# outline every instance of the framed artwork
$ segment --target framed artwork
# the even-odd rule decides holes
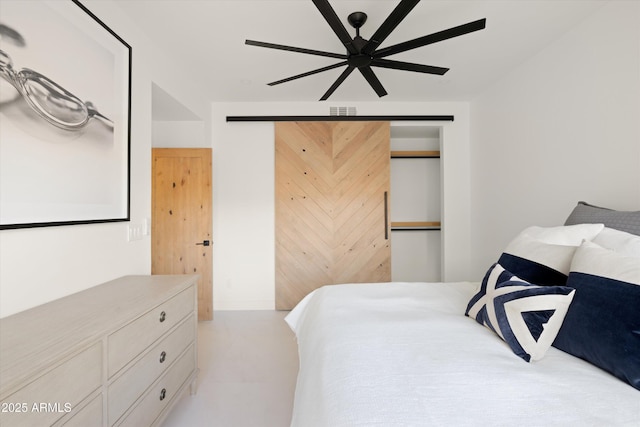
[[[130,201],[131,47],[104,23],[77,0],[28,1],[20,0],[2,0],[0,19],[0,229],[24,228],[121,221],[129,221]]]

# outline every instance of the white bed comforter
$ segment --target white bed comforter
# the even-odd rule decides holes
[[[529,364],[515,355],[497,335],[464,315],[465,307],[478,286],[473,283],[387,283],[383,284],[355,284],[326,286],[309,294],[286,318],[298,339],[300,365],[295,396],[292,426],[308,427],[321,426],[640,426],[640,392],[598,368],[552,347],[543,359]]]

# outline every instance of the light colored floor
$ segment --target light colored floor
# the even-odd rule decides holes
[[[298,365],[297,346],[294,335],[283,319],[289,312],[273,311],[220,311],[214,313],[214,321],[199,322],[199,364],[198,389],[195,395],[184,394],[162,427],[192,427],[205,426],[244,427],[289,427]]]

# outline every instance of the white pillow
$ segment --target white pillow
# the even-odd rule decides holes
[[[578,246],[562,244],[555,244],[543,241],[523,232],[510,242],[503,252],[545,266],[561,273],[567,276],[570,271],[571,261]],[[525,280],[532,281],[537,284],[545,284],[543,283],[537,283],[531,278],[523,277]],[[521,274],[516,267],[513,274]]]
[[[591,241],[601,246],[615,251],[620,254],[631,256],[640,257],[640,236],[633,235],[633,234],[606,227]]]
[[[570,269],[570,265],[576,249],[585,240],[590,240],[598,234],[604,228],[604,224],[576,224],[578,225],[548,227],[532,226],[525,229],[512,240],[497,261],[506,269],[521,278],[531,283],[539,285],[565,285]]]
[[[525,229],[519,234],[523,235],[527,235],[535,239],[549,244],[575,246],[580,246],[583,240],[591,240],[604,229],[604,224],[575,224],[575,225],[548,227],[532,226]]]
[[[640,257],[632,256],[624,256],[619,253],[601,246],[593,242],[585,241],[577,251],[571,263],[571,272],[581,273],[605,277],[612,279],[637,285],[640,285]]]

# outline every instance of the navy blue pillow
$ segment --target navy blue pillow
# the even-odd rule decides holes
[[[532,283],[541,285],[564,286],[567,280],[567,275],[547,265],[529,259],[504,252],[499,258],[498,263],[506,269],[510,271],[517,272],[518,276]]]
[[[612,258],[606,259],[604,248],[597,249],[591,243],[592,258],[584,258],[582,246],[576,253],[576,258],[581,258],[582,264],[578,271],[570,272],[566,286],[575,288],[575,296],[553,345],[566,352],[583,359],[607,371],[640,390],[640,282],[636,283],[640,274],[640,261],[636,266],[633,258],[627,258],[627,264],[617,268],[632,283],[607,276],[616,274],[599,273],[598,270],[617,270]]]
[[[567,286],[577,289],[573,301],[558,335],[553,345],[561,350],[588,361],[598,366],[640,390],[640,286],[581,273],[570,273]]]

